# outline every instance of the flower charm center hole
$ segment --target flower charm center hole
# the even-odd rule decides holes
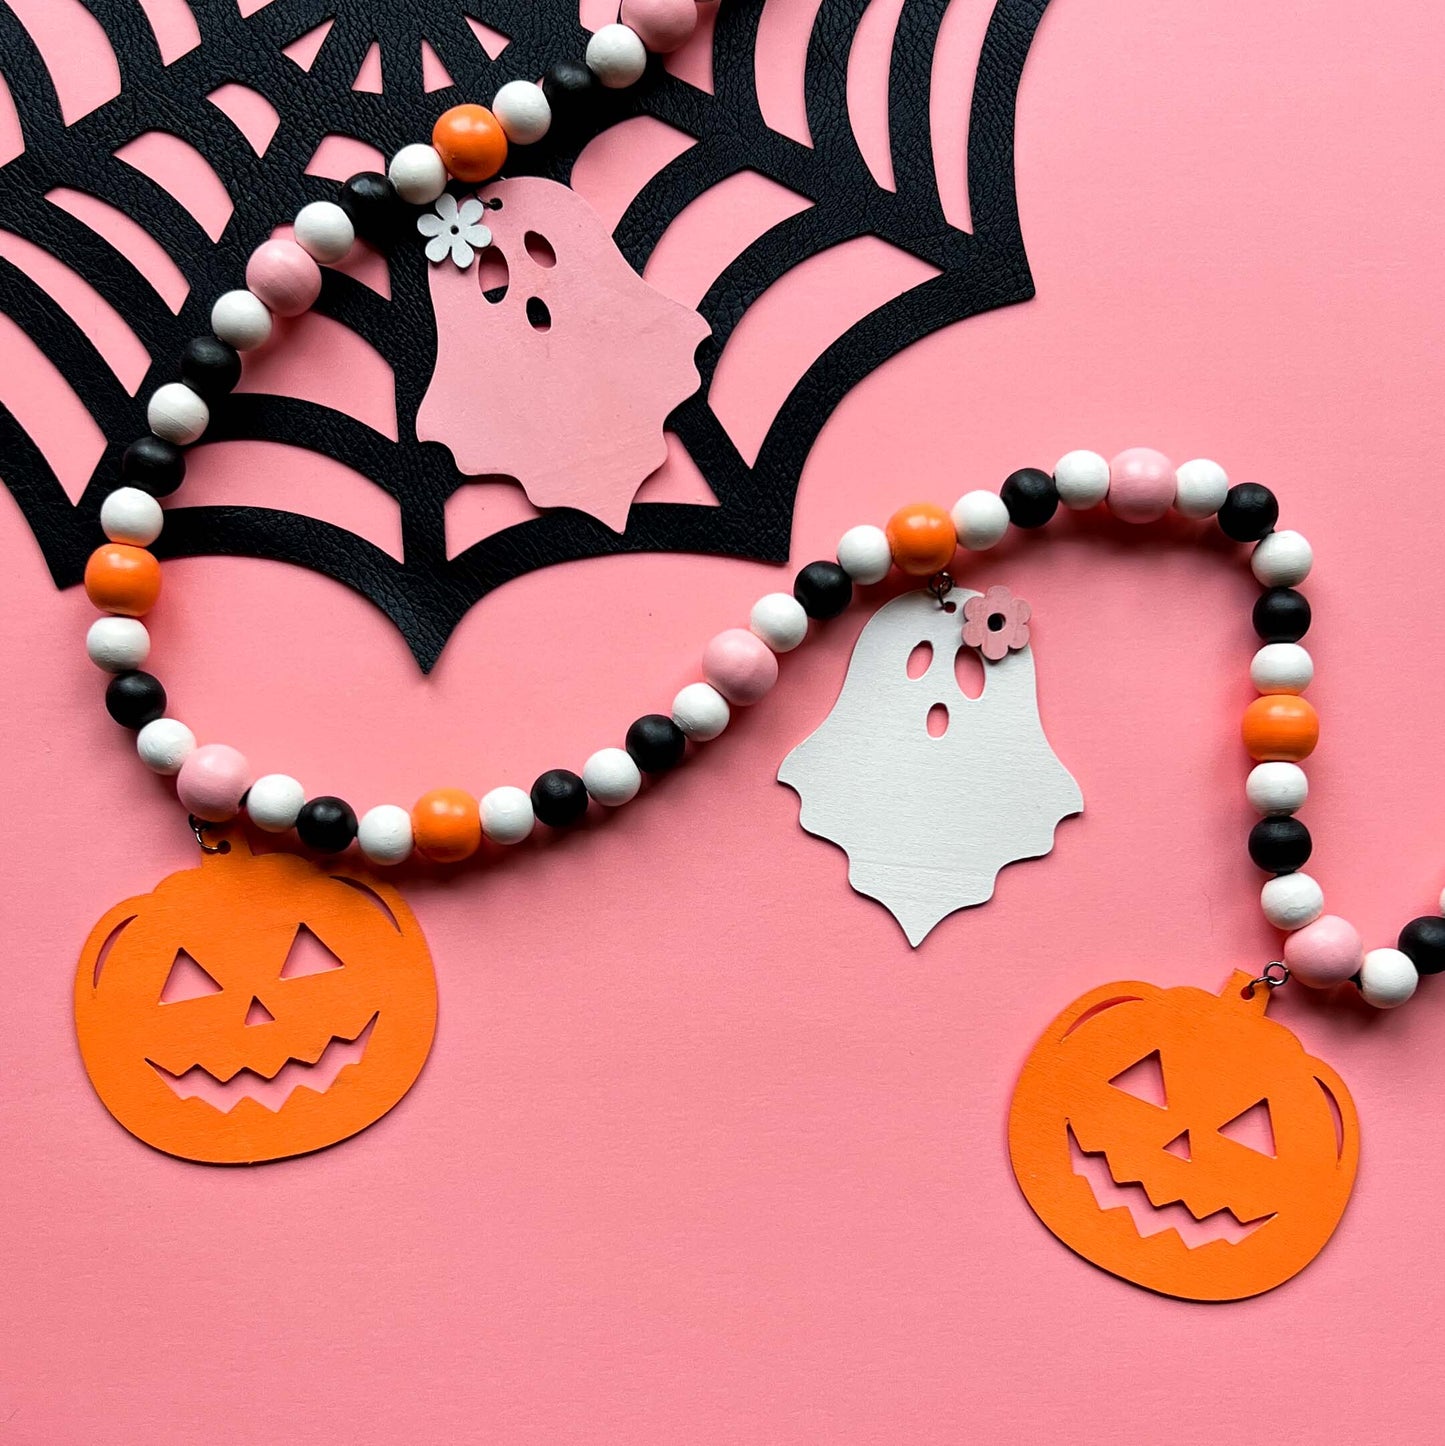
[[[1007,620],[1004,614],[1000,612],[995,612],[990,614],[987,620],[987,625],[990,631],[997,632],[1003,629]]]

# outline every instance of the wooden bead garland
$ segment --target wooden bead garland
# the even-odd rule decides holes
[[[727,629],[703,651],[704,681],[685,686],[658,722],[674,730],[678,750],[660,763],[659,742],[600,749],[587,760],[580,775],[553,769],[527,790],[495,788],[479,801],[459,789],[440,789],[424,796],[411,811],[380,804],[358,821],[341,799],[303,801],[301,785],[283,774],[252,781],[241,754],[214,744],[200,749],[183,723],[145,713],[157,705],[139,667],[149,654],[149,636],[139,619],[159,593],[159,569],[151,555],[135,543],[111,541],[96,551],[87,570],[87,591],[110,615],[93,623],[86,651],[122,688],[111,694],[112,712],[139,727],[137,750],[154,771],[177,774],[181,800],[201,820],[231,818],[243,801],[256,826],[280,833],[294,826],[313,847],[344,848],[354,839],[373,863],[399,864],[416,851],[434,863],[457,863],[475,854],[484,836],[499,844],[521,842],[538,822],[564,828],[581,819],[588,799],[612,809],[637,796],[646,770],[663,771],[682,759],[684,747],[717,738],[729,725],[731,705],[751,706],[772,690],[779,676],[778,656],[802,645],[812,619],[838,615],[856,584],[878,583],[891,567],[913,577],[942,571],[960,545],[974,552],[997,544],[1018,511],[1023,526],[1035,526],[1067,496],[1077,502],[1098,492],[1098,453],[1075,452],[1060,461],[1066,484],[1030,469],[1010,475],[1001,495],[967,492],[950,512],[929,503],[899,509],[886,530],[865,524],[848,530],[838,543],[838,564],[814,562],[801,569],[793,594],[767,593],[752,609],[749,628]],[[1260,695],[1246,710],[1241,728],[1247,752],[1257,761],[1246,782],[1246,797],[1262,820],[1251,833],[1250,851],[1260,865],[1276,873],[1260,892],[1268,922],[1292,936],[1284,951],[1301,981],[1321,988],[1353,977],[1369,1003],[1392,1008],[1411,997],[1421,971],[1404,947],[1358,952],[1349,923],[1326,915],[1319,884],[1299,867],[1310,854],[1309,832],[1293,818],[1309,797],[1301,761],[1312,752],[1319,738],[1319,715],[1301,695],[1313,681],[1313,660],[1295,638],[1308,629],[1308,603],[1294,590],[1313,558],[1306,540],[1292,532],[1259,563],[1272,532],[1256,542],[1250,565],[1266,589],[1255,611],[1256,631],[1268,640],[1255,652],[1249,674]],[[1189,463],[1194,481],[1184,491],[1155,453],[1136,450],[1109,473],[1127,477],[1125,510],[1138,509],[1141,469],[1151,498],[1162,496],[1169,476],[1174,498],[1197,510],[1218,496],[1225,474],[1211,462]],[[137,538],[157,526],[155,499],[140,490],[122,488],[105,505],[106,524],[114,534]],[[1401,939],[1436,968],[1445,969],[1445,918],[1437,934],[1416,927]],[[1251,515],[1277,513],[1277,503],[1250,493],[1245,511]]]
[[[1314,661],[1300,642],[1312,623],[1309,602],[1297,589],[1313,570],[1313,550],[1300,533],[1277,529],[1278,503],[1267,487],[1234,483],[1215,461],[1199,458],[1175,467],[1155,449],[1130,448],[1109,459],[1089,449],[1066,452],[1049,472],[1025,467],[1007,477],[998,491],[968,490],[951,508],[920,502],[896,511],[885,529],[867,523],[845,531],[833,561],[811,562],[798,571],[792,593],[771,592],[754,604],[747,628],[729,628],[707,643],[700,680],[680,689],[668,714],[645,715],[628,732],[627,746],[598,749],[578,773],[550,769],[529,790],[503,785],[477,798],[455,787],[432,790],[411,809],[380,803],[359,818],[342,799],[306,797],[300,782],[282,773],[254,778],[245,756],[222,744],[200,745],[184,723],[164,715],[165,690],[146,672],[151,636],[141,620],[160,598],[160,567],[149,549],[165,523],[159,502],[185,480],[184,448],[198,441],[239,376],[239,356],[271,341],[275,316],[297,316],[316,303],[323,267],[345,261],[359,238],[387,248],[410,228],[401,208],[435,203],[450,179],[474,185],[499,173],[512,146],[534,145],[578,114],[598,87],[624,89],[643,76],[649,50],[662,54],[684,42],[697,23],[693,0],[624,0],[620,21],[593,34],[585,61],[558,60],[538,82],[518,78],[499,87],[490,107],[463,103],[439,116],[430,142],[403,146],[384,175],[364,172],[344,183],[335,201],[310,201],[294,218],[292,238],[263,241],[246,263],[246,285],[217,297],[211,312],[212,335],[188,347],[181,380],[161,385],[147,402],[148,434],[125,450],[120,487],[101,505],[105,538],[84,571],[86,593],[103,614],[87,632],[87,656],[110,677],[106,701],[114,717],[136,730],[136,752],[151,771],[176,778],[180,801],[201,822],[225,822],[244,809],[257,828],[279,834],[294,829],[305,846],[331,854],[355,843],[372,863],[398,865],[416,852],[434,863],[457,863],[478,853],[483,837],[500,846],[520,843],[541,823],[563,829],[582,819],[590,800],[615,809],[638,795],[646,775],[662,774],[729,727],[732,707],[756,704],[779,680],[779,658],[805,642],[811,625],[840,615],[858,587],[876,585],[892,572],[929,579],[950,569],[960,546],[969,554],[993,548],[1014,528],[1039,529],[1062,507],[1080,512],[1102,506],[1123,522],[1144,525],[1172,511],[1189,520],[1213,518],[1226,537],[1251,546],[1250,567],[1263,589],[1251,618],[1261,642],[1249,670],[1259,696],[1245,711],[1241,734],[1254,765],[1245,787],[1259,821],[1251,835],[1251,852],[1263,866],[1281,870],[1262,887],[1261,904],[1268,921],[1287,933],[1285,959],[1302,982],[1322,987],[1352,978],[1370,1003],[1393,1008],[1413,995],[1420,973],[1445,971],[1445,918],[1416,919],[1400,935],[1399,947],[1363,951],[1352,925],[1323,913],[1323,892],[1299,866],[1309,855],[1309,832],[1293,818],[1309,797],[1302,762],[1319,742],[1319,716],[1302,695],[1313,681]]]

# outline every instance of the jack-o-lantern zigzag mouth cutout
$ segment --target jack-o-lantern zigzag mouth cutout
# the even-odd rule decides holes
[[[244,1066],[223,1080],[198,1063],[177,1075],[151,1060],[146,1061],[181,1100],[197,1098],[226,1114],[246,1100],[277,1113],[296,1090],[304,1088],[323,1095],[347,1066],[360,1063],[379,1015],[377,1011],[353,1037],[332,1036],[313,1059],[290,1058],[270,1077]]]
[[[1085,1150],[1070,1122],[1066,1127],[1073,1170],[1088,1184],[1101,1211],[1124,1209],[1143,1239],[1172,1229],[1191,1250],[1214,1243],[1238,1244],[1275,1217],[1275,1212],[1245,1221],[1226,1205],[1200,1216],[1183,1197],[1157,1202],[1145,1183],[1135,1178],[1119,1178],[1105,1150]]]

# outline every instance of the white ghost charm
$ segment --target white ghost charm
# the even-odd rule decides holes
[[[901,596],[883,606],[860,633],[838,701],[819,728],[785,757],[777,777],[800,794],[802,828],[839,845],[849,857],[849,881],[854,890],[878,900],[892,913],[915,948],[948,913],[989,900],[1001,867],[1051,852],[1058,822],[1083,810],[1081,789],[1048,745],[1038,712],[1033,657],[1027,642],[1027,605],[1014,598],[1019,620],[1011,643],[998,660],[983,660],[984,687],[975,699],[963,692],[956,672],[965,603],[981,594],[956,586],[947,596],[953,611],[922,590]],[[911,678],[922,662],[923,644],[932,650],[926,668]],[[1005,621],[997,614],[979,625],[997,628]]]

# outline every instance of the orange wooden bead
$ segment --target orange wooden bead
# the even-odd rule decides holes
[[[463,104],[450,109],[437,118],[432,135],[432,144],[440,155],[449,173],[458,180],[475,183],[487,180],[499,173],[506,159],[508,150],[506,135],[494,114],[488,108],[475,104]]]
[[[87,562],[84,577],[85,590],[92,603],[108,613],[139,618],[153,608],[161,589],[161,571],[157,559],[146,548],[125,544],[107,543],[96,549]]]
[[[1244,712],[1242,732],[1245,745],[1251,757],[1258,761],[1282,761],[1297,762],[1311,755],[1319,739],[1319,718],[1313,706],[1303,697],[1279,694],[1257,697]]]
[[[952,560],[957,546],[957,535],[950,513],[941,506],[931,503],[914,503],[898,510],[887,523],[886,532],[894,564],[902,571],[913,576],[930,576],[945,569]]]
[[[426,859],[441,863],[454,863],[466,859],[477,851],[482,837],[478,800],[463,790],[454,788],[441,788],[430,791],[417,801],[411,813],[415,847]]]

